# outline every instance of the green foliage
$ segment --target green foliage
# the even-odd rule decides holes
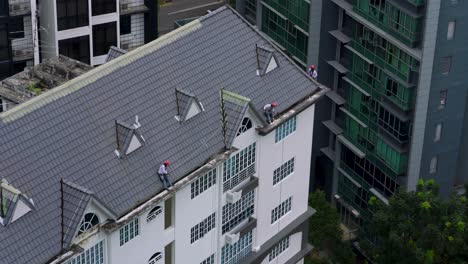
[[[438,186],[434,180],[424,181],[420,180],[417,185],[417,192],[400,191],[390,198],[388,207],[378,201],[371,205],[375,213],[369,227],[376,240],[374,245],[365,247],[378,264],[391,264],[395,263],[408,264],[443,264],[447,263],[468,264],[468,232],[466,225],[468,218],[468,207],[466,201],[466,197],[453,194],[449,199],[441,199],[438,194]]]
[[[35,84],[31,84],[28,86],[28,90],[36,94],[38,94],[42,92],[42,90],[39,86],[38,88]]]
[[[355,256],[349,243],[342,241],[343,232],[340,226],[340,219],[337,210],[326,201],[325,193],[321,191],[317,191],[309,195],[309,205],[317,211],[311,218],[309,226],[309,240],[319,251],[325,251],[333,262],[343,264],[355,264]],[[309,262],[312,264],[328,263],[326,261],[318,259],[314,259],[315,262]]]

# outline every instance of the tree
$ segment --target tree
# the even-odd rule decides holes
[[[468,229],[466,225],[468,218],[467,196],[461,196],[453,194],[446,200],[440,198],[438,194],[438,187],[434,180],[419,180],[416,192],[406,192],[402,190],[393,195],[389,200],[388,207],[373,197],[368,201],[374,214],[369,226],[374,243],[366,248],[376,262],[380,264],[394,263],[409,264],[423,264],[468,263]]]
[[[355,263],[355,256],[349,243],[342,241],[343,232],[340,226],[340,219],[337,210],[326,201],[325,193],[321,191],[316,191],[310,194],[309,199],[309,205],[317,211],[311,218],[309,225],[309,241],[319,250],[327,254],[333,262],[344,264],[351,264]],[[320,263],[320,260],[316,259],[311,263]]]

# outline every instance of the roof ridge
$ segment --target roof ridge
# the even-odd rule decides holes
[[[61,85],[27,101],[7,111],[0,114],[0,123],[8,123],[24,116],[50,103],[76,91],[86,86],[118,69],[146,56],[169,44],[183,36],[201,28],[201,21],[211,18],[225,10],[230,8],[223,6],[195,20],[156,39],[149,43],[139,47],[109,62],[104,64]]]
[[[94,193],[86,188],[80,185],[76,184],[75,183],[70,181],[66,179],[62,179],[63,184],[67,185],[69,187],[77,190],[81,192],[89,195],[93,195]]]

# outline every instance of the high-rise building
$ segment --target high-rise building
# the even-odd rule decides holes
[[[315,104],[328,90],[310,78],[287,56],[266,39],[235,11],[227,7],[222,7],[142,47],[127,53],[0,114],[0,144],[2,152],[0,162],[0,262],[12,264],[34,263],[97,264],[231,264],[288,263],[301,264],[313,248],[308,242],[309,219],[315,211],[308,206],[308,188],[312,145]],[[277,103],[273,122],[267,122],[264,105]],[[166,177],[172,182],[171,186],[160,180]]]
[[[237,7],[246,17],[287,51],[291,56],[304,65],[318,64],[319,81],[332,88],[328,102],[322,101],[317,107],[312,163],[315,185],[327,188],[343,214],[343,220],[349,223],[365,221],[369,217],[368,202],[370,196],[375,196],[385,202],[399,188],[414,190],[418,179],[434,178],[441,187],[441,195],[445,197],[468,181],[468,113],[466,76],[468,53],[467,43],[468,36],[463,29],[467,26],[468,5],[467,1],[415,0],[300,0],[285,1],[272,0],[237,0]]]
[[[157,1],[142,0],[39,0],[39,34],[41,58],[49,58],[61,54],[94,66],[105,63],[107,54],[111,46],[115,46],[125,50],[131,50],[151,41],[157,37]]]
[[[38,37],[33,34],[36,7],[35,2],[31,2],[30,0],[0,0],[0,81],[4,78],[22,71],[27,65],[33,65],[35,56],[34,43],[33,39]]]

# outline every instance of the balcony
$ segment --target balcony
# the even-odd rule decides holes
[[[10,16],[17,16],[26,15],[31,13],[31,6],[30,1],[24,0],[10,0],[9,5],[9,10]]]
[[[426,0],[405,0],[408,2],[413,5],[417,7],[419,7],[423,5],[424,5]]]
[[[145,1],[143,0],[124,0],[120,1],[120,15],[126,15],[139,13],[148,12],[149,8],[145,5]]]

